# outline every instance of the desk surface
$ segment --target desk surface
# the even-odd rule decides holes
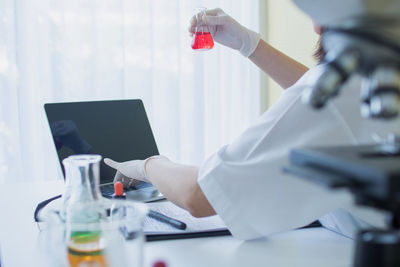
[[[275,235],[263,240],[245,242],[237,240],[230,236],[194,239],[151,242],[145,244],[144,253],[144,267],[150,267],[153,262],[160,259],[165,260],[169,267],[206,266],[227,266],[231,267],[242,266],[300,266],[351,267],[353,244],[350,240],[322,228],[316,228],[292,231]],[[62,182],[58,181],[41,183],[13,184],[0,185],[0,208],[1,212],[0,229],[0,250],[2,267],[27,266],[41,266],[37,254],[37,241],[39,233],[33,219],[33,212],[37,203],[62,191]],[[17,189],[21,196],[16,198],[15,193]]]

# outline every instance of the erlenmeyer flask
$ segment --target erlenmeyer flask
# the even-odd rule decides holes
[[[197,22],[191,45],[192,49],[199,51],[206,51],[212,49],[214,46],[214,42],[208,26],[207,22],[203,20],[206,10],[206,8],[196,8],[195,10],[196,14],[196,18]]]
[[[64,215],[66,221],[71,220],[79,223],[98,221],[106,215],[99,212],[103,205],[102,198],[99,187],[100,172],[99,169],[101,157],[100,155],[73,155],[63,160],[66,176],[66,196],[63,195]]]
[[[47,229],[41,232],[41,245],[46,254],[44,267],[98,267],[123,266],[138,267],[142,266],[142,260],[144,236],[142,230],[143,221],[148,213],[147,207],[142,203],[137,203],[127,200],[110,200],[102,197],[99,188],[101,155],[76,155],[69,157],[63,161],[68,185],[63,203],[65,206],[61,211],[64,216],[60,216],[60,210],[52,208],[43,209],[39,215],[40,221],[48,224]]]
[[[103,232],[99,224],[106,218],[106,211],[99,188],[99,164],[102,156],[97,155],[77,155],[69,157],[63,161],[65,168],[67,179],[69,179],[70,192],[70,196],[68,200],[65,204],[66,238],[68,250],[68,260],[71,267],[86,266],[96,266],[103,267],[107,265],[105,254],[105,240]],[[76,227],[76,225],[81,225],[81,227]],[[91,225],[91,229],[86,226]]]

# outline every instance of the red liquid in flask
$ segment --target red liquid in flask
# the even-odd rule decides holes
[[[203,51],[209,50],[213,48],[214,44],[212,37],[210,33],[211,32],[196,32],[194,37],[192,41],[192,49],[196,50]]]

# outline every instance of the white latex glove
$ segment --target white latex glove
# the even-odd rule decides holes
[[[214,40],[219,43],[226,46],[239,51],[243,56],[248,57],[255,51],[260,40],[260,35],[257,33],[246,28],[240,24],[235,20],[228,15],[221,9],[217,8],[218,9],[207,10],[204,15],[201,19],[202,21],[198,22],[195,14],[190,21],[189,31],[192,35],[195,31],[197,24],[202,25],[207,24],[209,28],[211,34]]]
[[[111,159],[107,158],[104,159],[105,164],[117,170],[116,174],[114,178],[114,183],[118,182],[122,182],[124,187],[127,188],[135,186],[139,181],[149,182],[146,176],[145,166],[148,160],[159,156],[155,156],[142,160],[134,160],[123,162],[117,162]]]

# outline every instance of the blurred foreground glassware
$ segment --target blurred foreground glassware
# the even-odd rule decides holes
[[[66,189],[62,198],[63,207],[59,210],[43,210],[39,218],[47,223],[47,230],[42,232],[41,241],[47,255],[45,261],[48,266],[94,267],[119,266],[142,266],[142,250],[144,239],[142,231],[142,222],[147,214],[147,209],[143,204],[125,200],[109,200],[102,197],[99,190],[99,164],[102,156],[94,155],[78,155],[69,157],[63,161],[66,174]]]

